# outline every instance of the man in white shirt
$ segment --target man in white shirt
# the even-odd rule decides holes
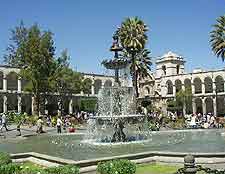
[[[6,118],[7,120],[6,115],[7,114],[3,113],[2,118],[2,124],[0,128],[1,133],[4,126],[6,130],[7,132],[8,130],[7,126],[7,122]]]
[[[57,119],[57,125],[56,123],[57,127],[57,133],[61,133],[62,125],[63,123],[61,119],[60,118],[59,116]]]

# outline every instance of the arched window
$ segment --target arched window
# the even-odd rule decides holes
[[[181,73],[180,72],[180,65],[178,65],[176,66],[177,74]]]
[[[171,81],[172,80],[168,80],[166,83],[167,87],[167,94],[173,94],[173,85]]]
[[[18,90],[18,75],[14,72],[10,72],[7,76],[7,89],[10,90]]]
[[[104,87],[111,87],[112,85],[112,81],[110,80],[106,80],[104,84]]]
[[[223,77],[219,76],[218,75],[215,79],[216,86],[216,90],[218,93],[223,92],[224,92],[224,81]]]
[[[211,78],[210,77],[206,77],[204,80],[205,88],[205,93],[212,93],[213,91],[213,83]]]
[[[149,87],[145,87],[144,93],[145,95],[149,95],[150,94],[150,90]]]
[[[102,81],[98,79],[94,81],[94,90],[95,94],[98,94],[99,90],[100,90],[102,85]]]
[[[182,82],[180,80],[176,80],[175,82],[176,92],[179,92],[182,88]]]
[[[195,94],[203,93],[202,92],[202,82],[200,78],[195,78],[194,80]]]
[[[166,75],[166,66],[164,65],[162,66],[163,74],[164,75]]]

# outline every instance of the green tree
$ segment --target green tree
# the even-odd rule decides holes
[[[211,46],[213,51],[217,57],[221,57],[224,62],[225,56],[225,15],[222,16],[220,16],[217,20],[217,24],[213,25],[214,28],[213,31],[210,32],[210,40]]]
[[[55,51],[54,42],[52,37],[52,33],[49,31],[42,31],[37,24],[32,25],[30,28],[26,28],[21,22],[20,26],[15,28],[12,32],[12,37],[11,39],[12,43],[7,47],[13,49],[7,49],[8,51],[5,56],[5,60],[8,64],[13,66],[22,67],[20,75],[25,79],[29,81],[26,87],[27,90],[32,92],[34,97],[34,114],[38,114],[40,109],[42,100],[45,93],[50,91],[49,82],[49,78],[53,73],[55,66],[55,61],[54,57]]]
[[[151,63],[150,57],[147,55],[150,53],[146,48],[145,50],[145,45],[147,41],[147,37],[146,33],[148,29],[145,23],[137,17],[133,17],[135,18],[128,18],[123,22],[122,22],[121,26],[117,31],[119,38],[121,44],[124,49],[122,56],[127,59],[129,59],[130,66],[130,70],[132,78],[133,85],[135,89],[135,93],[136,99],[139,95],[138,88],[138,76],[146,76],[149,74]]]
[[[11,31],[11,35],[10,39],[11,43],[7,46],[6,50],[7,52],[4,56],[4,62],[12,66],[17,66],[19,67],[24,66],[25,62],[25,54],[24,56],[25,43],[27,39],[28,34],[28,30],[24,25],[23,21],[21,21],[19,26],[16,26],[14,30],[13,28]]]
[[[185,90],[180,90],[176,93],[176,97],[175,100],[173,100],[169,101],[167,107],[168,105],[168,110],[173,111],[171,112],[176,112],[180,113],[183,112],[183,108],[188,105],[191,105],[192,101],[192,93],[191,88],[185,88]],[[184,113],[183,114],[184,116]]]

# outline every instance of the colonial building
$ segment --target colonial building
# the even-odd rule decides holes
[[[33,98],[32,93],[26,92],[25,88],[27,81],[23,79],[19,76],[20,69],[10,66],[0,65],[0,113],[5,112],[11,111],[18,112],[26,112],[29,114],[31,114],[33,110]],[[105,86],[113,86],[114,82],[114,76],[108,76],[97,74],[92,74],[82,73],[85,80],[89,80],[92,84],[91,88],[88,93],[81,92],[78,94],[74,94],[71,96],[66,98],[64,106],[65,113],[73,113],[75,110],[75,105],[78,99],[87,97],[91,97],[95,98],[98,94],[99,90]],[[45,102],[45,113],[48,114],[57,113],[58,107],[58,94],[47,94]]]
[[[142,100],[146,100],[152,102],[152,104],[159,108],[164,112],[168,111],[167,110],[167,102],[170,100],[174,100],[177,92],[181,89],[189,88],[192,92],[192,103],[184,106],[183,111],[185,114],[196,113],[213,113],[216,115],[224,115],[225,111],[225,104],[224,100],[225,92],[224,87],[225,71],[224,69],[218,70],[208,71],[204,71],[200,69],[196,69],[189,73],[185,72],[185,60],[180,56],[172,52],[168,52],[156,61],[156,71],[149,78],[143,79],[139,82],[140,88],[140,95]]]

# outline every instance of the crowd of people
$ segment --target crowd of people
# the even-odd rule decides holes
[[[53,117],[46,115],[38,117],[38,119],[36,122],[36,128],[37,126],[36,132],[39,134],[44,132],[43,127],[45,125],[49,127],[55,127],[57,133],[62,133],[62,130],[66,130],[68,128],[73,127],[78,124],[82,124],[88,120],[90,116],[96,115],[96,112],[95,114],[82,111],[74,114],[67,115],[61,116]],[[185,119],[186,128],[221,128],[223,127],[223,123],[224,119],[220,119],[220,118],[215,116],[211,113],[204,114],[198,113],[199,114],[194,114],[186,115],[182,118]],[[151,121],[153,120],[156,124],[157,128],[160,128],[164,123],[163,118],[164,120],[165,116],[163,116],[161,112],[154,112],[148,113],[146,110],[142,109],[141,113],[147,115],[148,120]],[[0,115],[0,132],[2,132],[3,128],[7,131],[9,130],[7,124],[7,115],[8,114],[4,113]],[[176,122],[179,118],[176,113],[170,112],[168,112],[166,117],[172,122]]]
[[[215,116],[211,113],[204,114],[198,113],[199,114],[195,114],[187,115],[186,118],[187,126],[191,128],[206,128],[204,129],[211,128],[218,128],[222,127],[222,121],[219,121],[222,119],[219,119],[219,118]]]

